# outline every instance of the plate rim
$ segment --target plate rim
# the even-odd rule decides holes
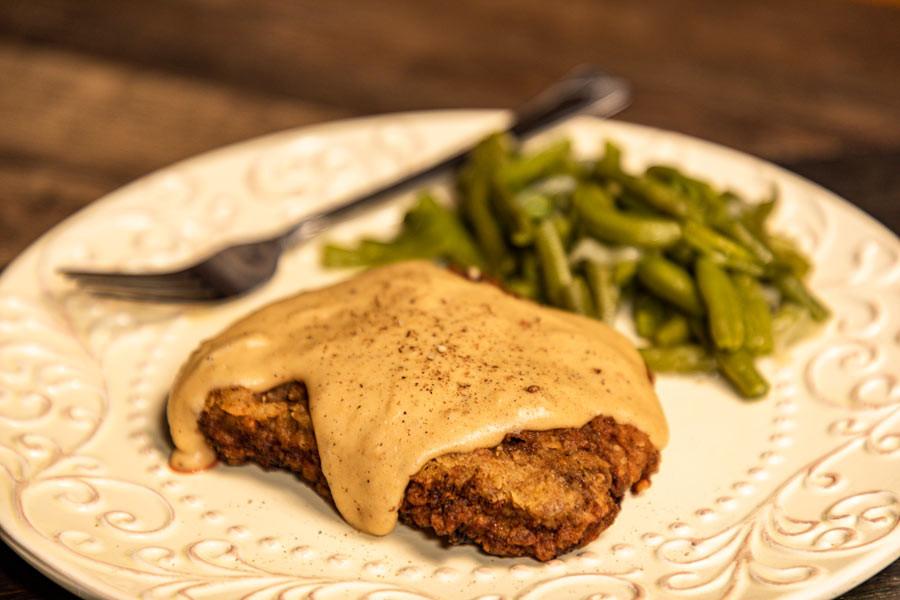
[[[121,195],[127,195],[134,187],[153,177],[171,170],[218,159],[230,154],[249,152],[255,147],[264,147],[296,136],[320,132],[325,133],[399,119],[422,120],[442,119],[450,116],[463,119],[508,115],[508,111],[492,109],[452,109],[401,112],[362,116],[319,123],[269,133],[206,151],[153,170],[96,199],[44,232],[9,262],[0,277],[0,291],[6,292],[5,285],[58,234],[87,218]],[[680,142],[700,143],[730,159],[750,160],[783,177],[802,181],[816,191],[820,198],[843,211],[848,210],[863,218],[868,226],[873,226],[900,243],[899,235],[861,208],[814,181],[755,155],[714,142],[676,131],[625,121],[587,117],[599,121],[609,121],[618,127],[631,128],[647,133],[661,134]],[[12,535],[8,528],[10,516],[0,512],[0,539],[43,575],[75,595],[88,599],[127,598],[111,586],[106,586],[98,575],[91,574],[90,581],[76,578],[54,563],[68,564],[63,555],[53,560],[51,551],[41,552],[38,544],[29,544]],[[876,559],[864,561],[867,566],[848,575],[840,585],[833,585],[824,596],[818,590],[800,590],[784,598],[829,598],[841,594],[867,580],[900,557],[900,543],[895,548]]]

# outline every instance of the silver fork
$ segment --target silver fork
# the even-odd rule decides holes
[[[270,279],[276,270],[279,259],[286,246],[309,239],[339,219],[358,209],[367,206],[446,171],[460,166],[471,148],[465,148],[430,166],[333,208],[311,214],[271,238],[229,246],[215,252],[193,265],[176,271],[135,273],[131,272],[96,272],[61,268],[62,273],[76,282],[80,288],[95,294],[131,300],[162,302],[207,302],[228,299],[247,293]],[[622,79],[589,67],[579,67],[546,89],[515,112],[513,123],[508,132],[520,139],[577,114],[587,112],[600,116],[611,116],[626,107],[630,98],[629,85]]]

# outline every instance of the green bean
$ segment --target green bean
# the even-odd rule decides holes
[[[553,305],[560,306],[563,302],[563,291],[572,283],[572,276],[562,242],[556,229],[552,222],[548,220],[544,220],[537,226],[535,236],[535,245],[540,263],[547,298]]]
[[[657,165],[649,168],[644,172],[647,177],[658,180],[674,188],[676,192],[685,197],[688,202],[688,217],[695,220],[702,221],[710,220],[708,215],[720,213],[721,202],[719,196],[708,183],[688,176],[672,167]]]
[[[630,177],[625,177],[619,180],[627,190],[639,196],[655,209],[671,216],[683,218],[688,216],[691,212],[689,204],[686,198],[669,187],[653,180]]]
[[[347,248],[328,243],[324,245],[322,250],[321,261],[324,266],[334,268],[344,268],[360,266],[368,264],[356,249]]]
[[[734,271],[747,274],[758,278],[766,275],[767,269],[755,261],[746,261],[742,259],[727,256],[715,251],[704,252],[703,255],[711,259],[713,262],[722,267]]]
[[[733,351],[739,349],[743,345],[745,333],[744,322],[740,304],[740,300],[727,272],[714,263],[710,258],[701,256],[695,264],[695,273],[700,292],[708,311],[708,320],[709,326],[715,346],[720,349]]]
[[[767,394],[769,387],[768,383],[757,370],[754,364],[752,356],[744,348],[733,352],[720,351],[715,354],[720,370],[742,396],[749,399],[762,397]]]
[[[592,293],[597,316],[607,323],[612,323],[616,312],[619,296],[619,289],[614,282],[614,267],[605,266],[595,261],[589,260],[585,262],[585,270],[589,287]]]
[[[617,198],[622,195],[624,189],[622,185],[618,182],[613,180],[606,180],[601,185],[602,189],[606,192],[609,197],[613,199]]]
[[[469,155],[469,165],[474,170],[479,172],[484,176],[491,177],[500,166],[512,158],[514,145],[511,138],[507,135],[502,133],[495,133],[484,138]]]
[[[637,260],[626,260],[617,263],[613,269],[613,284],[621,288],[629,284],[636,274],[638,262]]]
[[[477,245],[470,235],[457,214],[439,204],[431,195],[423,193],[414,207],[406,214],[400,234],[389,242],[367,239],[362,240],[356,249],[341,248],[333,245],[326,245],[323,250],[322,261],[326,266],[369,266],[410,259],[444,259],[460,266],[475,266],[483,270],[488,267]]]
[[[390,241],[384,241],[369,239],[361,240],[355,249],[335,247],[326,247],[328,258],[332,260],[339,258],[343,260],[343,266],[364,266],[384,264],[390,262],[421,258],[430,259],[439,257],[439,251],[427,243],[406,234]]]
[[[715,194],[715,196],[705,208],[705,212],[703,222],[709,226],[719,228],[721,224],[735,221],[732,211],[732,207],[729,202],[725,193]]]
[[[615,244],[632,245],[655,248],[660,248],[672,245],[681,237],[681,229],[678,223],[674,220],[635,215],[615,210],[613,201],[602,188],[593,184],[580,186],[574,197],[574,205],[585,231],[601,240]]]
[[[651,339],[664,317],[664,308],[660,301],[653,295],[646,293],[636,293],[634,299],[632,308],[636,331],[640,336]]]
[[[766,225],[777,204],[777,193],[773,192],[772,197],[768,200],[757,204],[749,205],[742,202],[744,209],[741,220],[744,225],[757,236],[762,237],[766,230]],[[733,193],[733,197],[738,198]]]
[[[734,219],[725,219],[716,224],[718,228],[736,242],[740,244],[750,252],[761,265],[769,265],[774,259],[774,255],[762,240],[758,237],[741,221]]]
[[[515,246],[527,246],[533,241],[533,226],[530,216],[516,203],[514,191],[500,179],[500,173],[506,164],[513,160],[513,145],[509,136],[502,134],[493,134],[482,140],[470,155],[470,161],[462,171],[470,180],[481,176],[488,182],[487,198],[490,204],[488,210],[497,214],[505,228],[509,233],[510,242]]]
[[[582,236],[572,249],[569,256],[570,264],[577,264],[586,260],[592,260],[609,267],[615,267],[624,263],[636,262],[644,253],[640,248],[633,246],[611,246],[604,244],[589,236]]]
[[[442,257],[459,266],[475,266],[484,271],[487,266],[480,250],[464,225],[457,212],[451,210],[438,203],[431,194],[424,192],[419,195],[419,201],[407,214],[404,219],[404,231],[414,238],[415,243],[433,245],[437,251],[433,256]]]
[[[708,372],[715,371],[717,364],[715,358],[708,353],[703,347],[691,344],[686,344],[667,347],[649,347],[638,350],[651,370],[655,372],[676,372],[681,373]]]
[[[698,255],[697,251],[683,240],[682,240],[666,250],[666,257],[683,267],[688,268],[692,267]]]
[[[636,177],[626,173],[619,168],[613,167],[600,160],[596,165],[595,174],[601,178],[614,180],[620,183],[626,192],[630,192],[638,196],[655,209],[665,214],[682,218],[687,217],[690,211],[688,202],[685,196],[678,193],[668,185],[652,179]]]
[[[702,346],[706,348],[713,348],[714,346],[708,326],[705,319],[698,317],[688,317],[688,324],[692,337]]]
[[[645,170],[645,175],[667,182],[676,182],[709,185],[689,177],[676,168],[665,165],[652,165]]]
[[[745,336],[744,347],[754,355],[763,355],[772,353],[774,348],[771,310],[763,294],[762,288],[757,280],[745,274],[735,274],[732,279],[740,301],[744,320]]]
[[[504,163],[499,169],[498,178],[503,186],[516,190],[521,189],[531,182],[542,177],[565,170],[570,158],[571,143],[567,140],[561,140],[533,153],[514,158]]]
[[[560,212],[555,212],[549,216],[549,218],[559,235],[564,247],[569,247],[572,241],[574,234],[574,227],[573,222]]]
[[[709,228],[693,221],[687,221],[683,227],[684,241],[701,252],[710,253],[717,252],[728,258],[743,262],[755,262],[755,257],[751,252],[739,244]]]
[[[708,182],[686,175],[681,171],[673,167],[661,165],[656,165],[648,168],[645,173],[649,176],[666,181],[677,182],[681,184],[687,192],[692,194],[705,205],[716,205],[722,202],[721,196],[713,188]]]
[[[677,222],[673,220],[639,216],[615,210],[581,206],[578,210],[586,231],[591,235],[605,242],[624,245],[631,245],[652,248],[664,248],[672,245],[681,238],[681,228]]]
[[[682,267],[658,255],[647,255],[641,259],[638,266],[637,275],[638,279],[647,289],[691,315],[702,316],[705,312],[705,308],[701,299],[696,285],[690,274]]]
[[[691,336],[688,318],[684,315],[680,313],[673,313],[657,328],[653,336],[653,340],[655,345],[663,347],[673,346],[687,343]]]
[[[416,259],[433,259],[442,257],[441,251],[428,243],[406,236],[388,242],[369,239],[364,239],[360,241],[356,248],[347,248],[327,243],[323,248],[322,259],[323,264],[330,267],[350,267],[379,265],[391,262]]]
[[[569,168],[567,164],[567,170],[549,174],[545,177],[536,180],[530,183],[526,189],[544,194],[551,198],[555,204],[563,203],[567,202],[581,181],[575,173],[568,172]],[[589,173],[584,176],[589,176]]]
[[[607,171],[621,171],[621,148],[610,140],[606,140],[604,146],[604,154],[601,159],[597,162],[597,168]]]
[[[541,282],[540,262],[535,252],[530,249],[518,253],[518,263],[516,271],[518,279],[523,282],[521,289],[527,291],[529,297],[538,301],[544,300]]]
[[[608,209],[613,209],[615,205],[612,197],[605,188],[593,182],[580,182],[575,189],[573,196],[573,201],[576,207],[581,206],[590,206]]]
[[[655,218],[666,218],[668,216],[655,209],[642,198],[630,192],[624,191],[615,196],[618,208],[625,212],[639,216]]]
[[[537,300],[539,293],[538,287],[532,282],[520,277],[515,277],[504,281],[504,287],[506,290],[514,295],[527,298],[534,300]]]
[[[588,286],[584,278],[580,276],[573,276],[571,282],[563,289],[564,307],[568,310],[575,313],[587,316],[592,316],[596,315],[594,306]]]
[[[492,195],[498,213],[502,216],[509,234],[510,241],[514,246],[521,247],[531,244],[534,239],[534,225],[531,218],[516,201],[513,192],[495,180],[492,189]]]
[[[776,286],[785,298],[802,306],[808,310],[813,319],[818,322],[822,322],[828,318],[830,314],[827,308],[816,298],[811,294],[802,281],[792,274],[784,273],[778,275],[773,279]]]
[[[773,236],[766,236],[766,243],[775,255],[775,266],[788,270],[796,277],[800,279],[804,279],[810,271],[811,266],[808,259],[798,250],[794,242],[781,236]]]
[[[508,274],[515,267],[515,262],[505,241],[502,229],[491,211],[488,199],[490,184],[486,178],[476,174],[471,177],[461,194],[460,209],[474,233],[476,239],[484,254],[489,267],[489,272],[501,276]]]
[[[384,241],[369,239],[361,239],[358,249],[360,255],[364,257],[368,264],[380,264],[397,261],[419,258],[435,258],[440,256],[439,250],[431,246],[428,241],[422,240],[417,236],[407,235],[391,241]]]
[[[554,202],[548,195],[542,192],[536,191],[531,188],[527,188],[513,196],[513,200],[520,210],[532,220],[538,220],[549,217],[554,209]]]

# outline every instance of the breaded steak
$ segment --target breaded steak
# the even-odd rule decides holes
[[[452,453],[433,459],[410,479],[400,511],[401,521],[432,530],[454,544],[475,543],[489,553],[502,556],[531,556],[544,562],[586,544],[611,525],[619,511],[622,498],[629,489],[639,491],[649,486],[649,477],[658,470],[660,455],[647,436],[631,425],[620,425],[610,418],[598,416],[581,428],[520,432],[507,435],[499,446],[462,453]],[[198,425],[222,460],[233,465],[252,460],[267,468],[289,469],[311,483],[320,494],[330,499],[329,486],[322,472],[303,383],[288,383],[259,394],[240,387],[215,390],[208,397]]]

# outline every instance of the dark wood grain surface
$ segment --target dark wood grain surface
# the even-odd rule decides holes
[[[626,76],[635,86],[635,102],[620,118],[707,138],[776,161],[839,193],[900,233],[900,4],[894,2],[719,0],[571,0],[556,7],[545,0],[351,0],[328,2],[304,0],[6,0],[0,6],[0,266],[5,265],[41,233],[81,207],[137,177],[193,154],[271,131],[350,116],[394,111],[451,107],[506,107],[517,103],[577,63],[591,62]],[[56,598],[68,595],[0,544],[0,598]],[[900,561],[842,597],[854,600],[900,598]]]

